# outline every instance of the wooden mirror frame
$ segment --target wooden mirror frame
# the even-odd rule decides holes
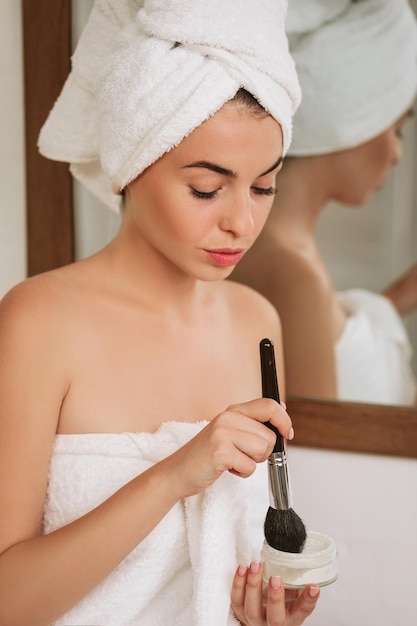
[[[58,163],[42,157],[37,150],[37,141],[40,129],[61,89],[70,70],[71,40],[71,0],[22,0],[25,117],[26,169],[27,253],[28,265],[27,270],[29,276],[70,263],[74,256],[74,241],[72,199],[72,180],[66,163]]]
[[[39,131],[67,76],[70,68],[71,42],[71,0],[22,0],[24,55],[25,93],[27,221],[28,275],[33,275],[71,262],[74,258],[74,244],[72,182],[67,165],[50,161],[39,155],[36,146]],[[324,449],[417,458],[417,409],[356,403],[314,400],[307,398],[290,398],[287,402],[289,412],[294,422],[296,433],[296,445]]]

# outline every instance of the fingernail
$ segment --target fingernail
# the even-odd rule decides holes
[[[278,576],[271,576],[270,579],[270,585],[273,590],[278,591],[281,589],[282,582],[280,577]]]
[[[258,562],[252,562],[250,565],[250,570],[252,574],[259,574],[260,570],[260,563]]]
[[[291,428],[288,434],[288,439],[291,440],[294,438],[294,430],[291,426]]]
[[[285,402],[283,401],[281,401],[280,404],[285,411],[287,407],[286,406]]]
[[[243,577],[246,575],[247,571],[247,566],[243,565],[239,565],[237,572],[238,576]]]
[[[314,585],[309,588],[309,595],[312,597],[316,597],[319,593],[320,590],[318,586]]]

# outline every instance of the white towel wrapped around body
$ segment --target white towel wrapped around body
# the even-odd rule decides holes
[[[386,130],[400,118],[412,104],[417,88],[417,28],[415,16],[406,0],[320,0],[290,0],[286,25],[291,53],[295,61],[302,89],[302,102],[293,119],[293,139],[289,153],[296,156],[325,154],[355,147],[377,136]]]
[[[383,296],[359,288],[337,293],[338,300],[349,315],[343,334],[337,342],[335,349],[339,399],[347,401],[367,402],[379,404],[404,405],[414,405],[416,401],[417,387],[411,364],[412,348],[400,317],[390,300]]]
[[[237,563],[259,558],[263,540],[263,522],[269,505],[266,466],[262,463],[251,477],[242,479],[226,472],[208,489],[175,505],[156,527],[101,584],[63,617],[54,622],[55,626],[203,626],[230,626],[238,624],[230,609],[231,583]],[[48,486],[42,533],[46,534],[71,522],[97,506],[130,480],[182,446],[205,426],[206,422],[195,423],[167,422],[155,434],[143,433],[57,435],[50,463]]]
[[[72,174],[114,210],[118,209],[120,191],[150,165],[212,115],[242,87],[246,88],[282,126],[285,153],[288,149],[292,130],[292,116],[300,100],[300,89],[284,28],[288,0],[236,0],[232,2],[197,0],[96,0],[72,60],[72,71],[40,134],[39,150],[46,157],[71,163]]]

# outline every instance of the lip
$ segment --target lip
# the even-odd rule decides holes
[[[245,249],[234,249],[224,248],[226,249],[204,250],[204,251],[210,261],[212,261],[215,265],[223,267],[228,267],[236,265],[240,260],[245,253]]]

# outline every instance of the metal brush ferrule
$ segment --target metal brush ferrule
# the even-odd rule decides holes
[[[273,452],[268,458],[269,496],[270,506],[277,510],[288,510],[292,506],[288,471],[286,454],[285,451]]]

